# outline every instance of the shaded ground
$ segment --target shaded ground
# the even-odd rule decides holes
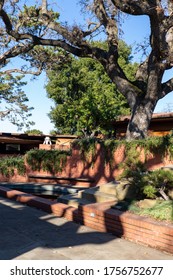
[[[103,259],[107,260],[116,259],[122,260],[147,259],[154,259],[173,260],[173,255],[168,254],[154,249],[139,245],[106,233],[101,233],[84,226],[79,225],[77,224],[44,212],[10,200],[2,198],[0,198],[0,259],[17,259],[21,260],[24,259],[28,260],[33,259],[59,259],[63,260],[67,259],[71,260],[94,259],[99,260]]]

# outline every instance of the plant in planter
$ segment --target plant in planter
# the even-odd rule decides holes
[[[8,177],[13,176],[15,171],[16,169],[19,175],[24,175],[26,171],[25,165],[24,162],[24,157],[22,156],[9,156],[11,157],[6,157],[0,158],[0,172],[3,176]]]
[[[65,150],[44,150],[32,149],[26,153],[26,160],[27,164],[31,167],[33,171],[40,171],[41,169],[44,171],[51,172],[49,173],[54,174],[58,172],[62,172],[62,170],[65,165],[67,160],[67,156],[69,156],[71,155],[71,151]]]
[[[169,194],[169,189],[170,191],[173,187],[173,172],[169,170],[164,170],[160,169],[152,171],[148,171],[140,170],[140,167],[139,169],[133,170],[125,170],[125,171],[121,177],[122,178],[123,177],[130,178],[129,182],[136,190],[137,195],[136,199],[142,199],[146,197],[152,199],[157,198],[161,196],[164,200],[168,200],[170,199]]]
[[[143,191],[146,196],[150,198],[154,198],[158,196],[159,194],[165,200],[169,200],[168,191],[173,188],[173,172],[169,170],[164,170],[161,169],[153,171],[147,173],[145,180],[146,184],[145,183]]]

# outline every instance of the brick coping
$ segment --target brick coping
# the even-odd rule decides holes
[[[79,206],[78,209],[68,205],[61,203],[52,201],[19,191],[10,189],[4,186],[0,186],[0,196],[7,197],[5,198],[11,199],[35,208],[40,209],[46,212],[54,214],[59,217],[63,217],[68,220],[76,222],[97,230],[103,232],[108,232],[120,237],[122,237],[132,241],[147,245],[154,248],[173,254],[173,224],[165,222],[159,221],[154,220],[150,218],[136,215],[128,212],[123,212],[115,209],[111,209],[112,204],[111,202],[97,203],[87,205]]]

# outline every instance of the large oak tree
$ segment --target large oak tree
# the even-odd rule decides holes
[[[0,0],[0,10],[1,26],[0,33],[2,38],[0,43],[2,51],[0,57],[0,61],[1,65],[6,64],[8,59],[19,55],[28,60],[29,60],[27,53],[32,53],[37,51],[37,46],[48,46],[59,47],[63,49],[67,52],[79,57],[89,57],[95,59],[101,63],[113,83],[115,83],[118,89],[126,98],[131,110],[131,118],[126,132],[127,139],[142,138],[146,137],[151,118],[157,102],[173,90],[173,78],[163,83],[163,76],[165,71],[172,68],[173,64],[173,0],[164,1],[158,0],[84,0],[79,1],[83,9],[85,8],[93,17],[94,21],[88,23],[88,28],[82,29],[80,25],[68,26],[68,24],[61,24],[57,19],[57,14],[52,11],[46,0],[40,1],[40,5],[28,8],[27,6],[21,7],[21,1],[17,0]],[[135,16],[141,16],[145,15],[149,18],[150,26],[150,52],[138,69],[136,75],[135,82],[128,79],[118,62],[119,43],[119,26],[118,22],[119,18],[119,13]],[[101,31],[105,31],[108,47],[107,51],[98,47],[94,47],[90,42],[94,35]],[[33,67],[35,61],[38,68],[46,65],[49,59],[45,56],[40,66],[41,55],[34,61],[30,60]],[[54,1],[49,1],[50,4]]]

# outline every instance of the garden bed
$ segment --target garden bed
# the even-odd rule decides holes
[[[130,213],[145,217],[151,218],[156,220],[159,221],[165,221],[171,223],[173,223],[173,200],[166,201],[158,199],[154,200],[150,199],[143,199],[145,200],[135,201],[123,201],[114,206],[115,209],[119,209],[123,212],[127,211]]]

